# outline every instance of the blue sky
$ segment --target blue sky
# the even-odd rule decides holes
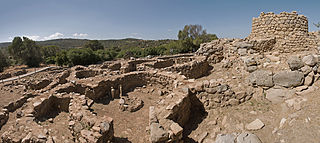
[[[178,30],[182,29],[187,24],[201,24],[210,33],[216,33],[218,37],[243,38],[250,34],[252,17],[257,17],[262,12],[271,12],[279,13],[283,11],[296,11],[300,14],[306,15],[309,20],[309,31],[317,30],[312,23],[320,21],[320,0],[254,0],[0,0],[0,42],[11,41],[14,36],[26,36],[36,40],[43,40],[59,38],[75,38],[98,39],[142,38],[145,39],[176,39]]]

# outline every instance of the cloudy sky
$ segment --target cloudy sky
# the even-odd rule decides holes
[[[306,15],[309,19],[309,31],[313,31],[317,29],[312,23],[320,21],[320,0],[218,0],[0,0],[0,42],[11,41],[14,36],[26,36],[35,40],[45,40],[61,38],[111,39],[128,38],[157,39],[176,39],[178,30],[183,28],[185,24],[201,24],[210,33],[214,33],[221,37],[234,37],[241,38],[245,37],[250,33],[252,17],[257,17],[261,11],[279,13],[283,11],[296,11],[300,14]]]

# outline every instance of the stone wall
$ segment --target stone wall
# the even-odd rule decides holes
[[[179,73],[189,79],[195,78],[199,78],[204,76],[208,74],[210,71],[212,67],[210,66],[208,61],[207,61],[206,57],[202,56],[192,61],[187,63],[181,64],[177,64],[167,68],[165,68],[166,71],[175,72]]]
[[[146,65],[153,68],[159,69],[172,66],[174,63],[173,59],[170,59],[166,60],[158,60],[154,62],[148,63]]]
[[[290,52],[307,50],[311,48],[315,48],[317,46],[315,40],[309,36],[308,29],[308,20],[306,16],[302,15],[299,15],[294,11],[290,13],[284,12],[279,13],[281,14],[275,14],[271,12],[266,13],[262,12],[258,18],[252,18],[252,29],[251,33],[248,38],[249,40],[260,39],[271,38],[275,37],[277,41],[275,47],[282,52]]]
[[[98,78],[88,79],[89,81],[94,79],[95,83],[91,82],[91,83],[86,80],[80,81],[79,82],[80,86],[85,88],[85,92],[84,94],[89,98],[94,100],[98,100],[101,98],[107,97],[114,98],[118,98],[127,93],[128,92],[132,91],[137,87],[141,87],[145,85],[153,83],[158,84],[169,87],[173,84],[169,82],[173,80],[173,77],[172,77],[158,73],[150,73],[143,71],[139,71],[137,72],[132,72],[116,76],[111,77],[113,78],[108,79],[104,79]],[[80,92],[75,92],[78,93],[82,93]]]

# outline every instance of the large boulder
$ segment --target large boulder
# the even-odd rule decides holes
[[[302,62],[309,66],[315,66],[313,65],[317,64],[318,60],[315,56],[311,55],[306,55],[308,56],[303,57],[302,61],[304,61]]]
[[[235,143],[236,137],[236,135],[234,134],[218,134],[216,138],[216,139],[215,143]]]
[[[292,56],[288,58],[287,62],[291,70],[297,70],[304,66],[304,65],[302,61],[299,57],[295,56]]]
[[[303,84],[304,80],[304,74],[300,72],[296,71],[282,71],[277,73],[273,76],[273,78],[274,84],[277,85],[285,87],[293,87],[298,86]]]
[[[304,85],[309,86],[311,86],[314,80],[314,74],[315,73],[311,72],[305,77],[304,84]]]
[[[291,97],[295,94],[295,90],[288,89],[284,88],[272,88],[266,91],[266,98],[273,103],[278,103],[282,102],[287,99]]]
[[[243,58],[244,64],[245,62],[246,70],[251,73],[252,72],[256,70],[257,70],[257,66],[258,64],[256,60],[252,57],[247,57],[249,58]]]
[[[313,70],[312,67],[306,65],[300,69],[301,71],[302,72],[303,72],[305,76],[307,75]]]
[[[253,58],[255,57],[250,57],[246,58],[243,58],[243,60],[245,64],[247,67],[252,66],[257,66],[257,61]]]
[[[261,143],[260,139],[255,135],[250,133],[240,133],[242,134],[238,135],[237,139],[237,143]]]
[[[250,74],[248,78],[251,84],[252,82],[252,84],[257,86],[272,87],[274,85],[273,82],[273,75],[272,77],[273,73],[270,71],[262,70],[258,70],[256,71],[255,71],[251,73]]]
[[[240,48],[239,50],[238,48],[238,54],[241,56],[246,56],[247,54],[247,49]]]
[[[261,129],[266,125],[259,119],[257,119],[253,121],[247,125],[246,124],[246,129],[251,130],[257,130]]]

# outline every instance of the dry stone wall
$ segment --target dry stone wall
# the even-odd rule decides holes
[[[276,48],[282,52],[290,52],[307,50],[311,48],[316,48],[317,44],[313,36],[308,33],[308,20],[306,16],[302,15],[299,15],[294,11],[290,13],[286,12],[282,12],[279,14],[275,14],[271,12],[266,13],[262,12],[258,18],[252,18],[252,31],[248,38],[248,39],[253,40],[257,39],[276,38],[277,42],[274,48]]]

